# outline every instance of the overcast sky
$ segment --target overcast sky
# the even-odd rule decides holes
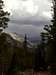
[[[19,34],[23,34],[28,33],[29,36],[31,34],[32,37],[39,37],[40,35],[41,30],[42,32],[43,27],[45,24],[49,24],[52,17],[51,16],[51,12],[52,14],[51,10],[52,2],[51,0],[4,0],[5,2],[5,8],[6,6],[5,10],[9,11],[11,13],[10,18],[11,21],[7,24],[9,25],[7,30],[11,32],[15,32]]]

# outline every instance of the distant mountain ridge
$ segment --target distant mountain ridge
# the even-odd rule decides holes
[[[8,39],[7,37],[8,40],[10,36],[11,38],[12,36],[13,41],[14,39],[19,47],[20,44],[21,48],[23,46],[24,38],[24,37],[19,35],[15,33],[13,33],[3,32],[2,35],[3,33],[7,35]],[[27,40],[27,45],[30,49],[31,48],[33,47],[33,43],[30,42],[32,41]],[[9,34],[9,37],[8,36]]]

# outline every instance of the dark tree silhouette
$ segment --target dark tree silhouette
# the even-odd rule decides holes
[[[47,64],[45,60],[46,56],[46,52],[45,49],[47,41],[46,42],[47,39],[45,35],[45,33],[41,32],[41,57],[42,61],[41,65],[42,63],[41,67],[45,70],[47,70]]]
[[[25,34],[23,45],[24,49],[27,50],[27,35]]]
[[[4,3],[3,0],[0,0],[0,32],[7,27],[7,24],[9,20],[8,15],[9,17],[9,14],[6,10],[6,13],[3,8],[4,7]]]
[[[28,47],[27,49],[27,35],[25,34],[23,45],[24,49],[24,54],[25,64],[24,69],[26,69],[27,68],[26,63],[27,51]]]
[[[9,17],[8,19],[9,13],[6,11],[5,13],[4,8],[4,1],[2,0],[0,0],[0,33],[4,30],[3,29],[7,28],[8,27],[7,23],[8,25]],[[3,42],[3,40],[6,38],[3,37],[1,41],[1,37],[0,40],[0,45],[1,43],[0,48],[0,68],[1,72],[0,70],[0,75],[3,75],[1,74],[5,75],[5,71],[4,73],[5,69],[5,63],[3,61],[3,57],[1,51],[2,50],[3,51],[4,50],[3,45],[4,47]],[[0,35],[0,36],[1,36],[2,35]],[[4,40],[4,42],[5,42],[5,41]],[[5,53],[4,52],[4,54],[5,54]],[[5,60],[5,59],[4,58],[4,60]]]
[[[56,70],[55,72],[56,68],[56,0],[52,0],[53,6],[52,8],[53,12],[53,19],[51,20],[52,24],[50,25],[45,25],[44,29],[46,30],[46,34],[47,34],[49,35],[45,37],[49,38],[47,40],[47,61],[51,68],[50,68],[52,73],[50,74],[55,75],[56,75]]]

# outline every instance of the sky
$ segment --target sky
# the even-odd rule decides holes
[[[52,13],[54,12],[51,12],[52,1],[50,0],[4,0],[5,8],[4,9],[10,12],[10,22],[8,24],[8,28],[6,30],[10,32],[15,32],[19,34],[25,35],[26,34],[30,37],[39,37],[41,32],[42,31],[45,24],[50,24],[50,20],[52,19]]]

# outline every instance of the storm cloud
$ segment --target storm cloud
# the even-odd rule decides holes
[[[30,37],[40,37],[40,34],[43,29],[44,25],[46,24],[50,24],[50,22],[52,18],[52,13],[54,12],[51,12],[52,0],[42,0],[44,1],[40,0],[5,0],[5,4],[7,8],[4,8],[7,10],[11,13],[10,18],[10,22],[8,24],[8,28],[6,30],[10,32],[16,32],[16,33],[24,35],[26,33],[30,36],[28,37],[32,36]]]

